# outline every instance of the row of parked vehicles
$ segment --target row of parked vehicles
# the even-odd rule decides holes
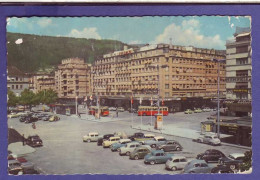
[[[112,152],[118,152],[120,156],[127,155],[130,159],[134,160],[143,159],[145,164],[151,164],[151,165],[165,163],[165,169],[175,171],[181,169],[183,173],[233,173],[238,170],[241,163],[243,163],[244,153],[234,153],[227,156],[219,150],[212,149],[208,149],[203,153],[198,154],[195,159],[191,160],[187,158],[180,153],[174,153],[177,151],[182,151],[183,148],[178,141],[172,140],[168,140],[161,136],[155,136],[152,134],[145,134],[141,132],[136,133],[131,136],[127,136],[123,133],[108,134],[101,136],[96,132],[92,132],[87,135],[83,137],[83,142],[97,142],[97,146],[103,146],[103,148],[110,148]],[[217,166],[211,165],[212,161],[219,164]]]
[[[195,108],[193,109],[195,110],[187,109],[183,112],[186,114],[198,113],[207,112],[216,111],[215,107],[214,109],[211,109],[207,107],[202,109],[200,108]]]

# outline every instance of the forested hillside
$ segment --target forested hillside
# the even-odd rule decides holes
[[[25,72],[35,72],[41,69],[46,69],[53,66],[60,64],[62,59],[68,58],[75,57],[83,58],[87,63],[92,63],[96,59],[102,57],[103,54],[115,51],[116,50],[122,50],[124,45],[122,42],[113,40],[103,40],[89,39],[79,38],[61,37],[41,36],[25,34],[7,33],[7,41],[8,61],[8,65],[16,66],[21,70]],[[22,39],[22,43],[18,44],[14,43],[19,39]]]

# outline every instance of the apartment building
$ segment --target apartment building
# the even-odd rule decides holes
[[[204,49],[191,47],[175,46],[167,44],[159,44],[157,45],[149,45],[136,49],[125,49],[122,51],[117,51],[109,54],[105,54],[102,59],[96,60],[92,68],[92,86],[94,94],[101,96],[119,98],[126,98],[132,96],[136,98],[142,97],[143,99],[158,98],[158,86],[160,97],[166,100],[176,100],[181,98],[200,97],[206,98],[204,97],[215,98],[217,93],[218,64],[211,59],[225,59],[224,52],[212,49]],[[225,63],[220,64],[220,90],[223,98],[225,95]]]
[[[30,91],[31,89],[34,93],[38,93],[39,91],[51,89],[54,90],[56,90],[55,83],[55,79],[54,74],[50,74],[43,73],[39,74],[35,74],[31,76],[30,81]]]
[[[85,96],[90,94],[90,68],[91,66],[85,63],[83,59],[77,58],[71,58],[67,59],[63,59],[61,64],[60,64],[55,72],[55,89],[58,94],[58,97],[67,99],[71,98],[75,99],[76,97],[81,98]]]
[[[24,73],[17,68],[18,67],[12,66],[8,66],[7,69],[7,85],[8,89],[14,92],[16,96],[20,96],[22,91],[27,88],[28,90],[29,88],[29,80],[25,73]]]
[[[237,27],[234,36],[234,40],[228,40],[226,43],[226,81],[227,95],[227,99],[238,100],[242,99],[243,100],[252,100],[251,87],[252,87],[251,82],[252,61],[251,56],[251,32],[250,28],[243,28]]]

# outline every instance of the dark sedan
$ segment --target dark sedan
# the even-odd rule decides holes
[[[43,145],[42,141],[38,135],[34,135],[32,136],[28,136],[28,138],[26,140],[26,144],[33,147],[42,146]]]
[[[217,167],[214,167],[211,171],[211,173],[234,173],[234,171],[229,168],[231,167],[224,165],[217,165]]]
[[[166,143],[158,146],[157,147],[158,150],[163,150],[164,152],[175,151],[180,151],[184,148],[176,141],[167,141]]]
[[[221,151],[213,149],[208,149],[210,150],[207,150],[203,153],[198,154],[196,159],[203,160],[205,160],[207,163],[211,161],[212,162],[218,162],[220,158],[225,157],[225,156]]]
[[[233,153],[229,155],[230,156],[220,158],[219,160],[219,164],[229,166],[227,167],[231,167],[229,168],[233,170],[235,169],[238,169],[240,164],[244,163],[243,162],[243,160],[245,156],[243,153]]]
[[[114,136],[114,134],[107,134],[102,137],[104,138],[99,138],[97,142],[97,145],[100,146],[101,146],[104,140],[108,140],[109,138]]]

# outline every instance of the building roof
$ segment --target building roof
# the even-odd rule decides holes
[[[9,77],[10,75],[23,76],[25,75],[23,72],[16,67],[14,66],[8,66],[7,68]]]
[[[250,27],[236,27],[236,33],[235,31],[234,36],[237,36],[239,34],[250,33],[251,31]]]

